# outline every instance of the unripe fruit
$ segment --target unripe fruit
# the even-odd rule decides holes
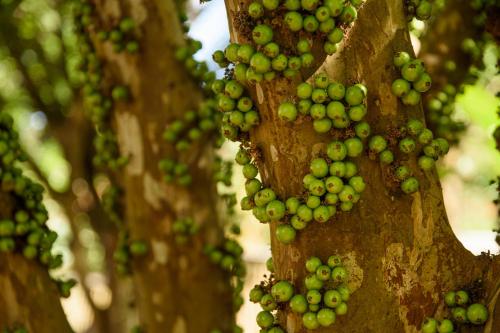
[[[421,96],[419,92],[415,90],[411,89],[409,92],[402,97],[402,101],[404,105],[411,106],[417,106],[421,99]]]
[[[262,311],[258,313],[256,320],[258,325],[263,328],[268,328],[272,326],[274,322],[274,316],[268,311]]]
[[[410,177],[402,182],[401,187],[402,191],[407,194],[410,194],[415,192],[418,191],[419,187],[419,183],[417,179],[413,177]]]
[[[313,121],[313,126],[314,130],[318,133],[326,133],[330,131],[332,127],[332,121],[329,119],[325,118],[323,119],[318,119]]]
[[[303,19],[301,14],[297,12],[293,11],[290,11],[285,14],[284,19],[285,22],[290,30],[294,32],[297,32],[301,30],[303,26]]]
[[[330,42],[336,44],[341,42],[344,36],[344,32],[339,28],[335,28],[332,32],[329,33],[327,37]]]
[[[226,48],[224,52],[224,54],[227,60],[228,60],[231,62],[237,62],[238,57],[237,54],[239,47],[240,46],[236,43],[230,43]]]
[[[396,178],[400,180],[404,180],[408,178],[411,174],[411,173],[410,169],[406,166],[400,166],[395,170],[395,174]]]
[[[330,309],[326,308],[322,308],[324,309],[319,310],[317,314],[317,320],[320,325],[324,327],[327,327],[333,324],[335,321],[336,316],[334,311]]]
[[[330,17],[330,13],[328,8],[324,6],[321,6],[316,9],[315,14],[316,19],[320,22],[323,22],[329,19]]]
[[[342,301],[341,294],[336,290],[328,290],[324,295],[323,300],[326,306],[333,308],[337,307]]]
[[[297,86],[297,96],[302,99],[306,99],[310,98],[313,90],[313,86],[306,82],[303,82]]]
[[[385,164],[390,164],[394,161],[394,157],[393,153],[389,150],[385,150],[381,152],[379,156],[380,162],[384,163]]]
[[[349,108],[348,115],[349,113],[349,118],[353,121],[360,121],[363,119],[367,112],[366,107],[363,105],[356,105],[358,106],[353,106]]]
[[[311,174],[317,178],[321,178],[326,176],[328,173],[328,165],[326,161],[322,158],[316,158],[311,162],[310,167]]]
[[[255,52],[255,50],[253,46],[248,44],[244,44],[240,46],[237,52],[237,57],[239,61],[244,63],[247,64],[249,63],[252,56]]]
[[[261,52],[257,52],[251,57],[250,61],[250,65],[251,67],[256,73],[261,74],[268,72],[271,68],[271,60],[262,53]]]
[[[361,140],[360,139],[355,137],[356,138],[350,138],[344,141],[347,151],[347,156],[352,157],[356,157],[360,155],[363,151],[363,144]]]
[[[282,201],[278,200],[274,200],[270,202],[269,202],[266,207],[266,212],[269,217],[271,221],[278,221],[282,219],[284,217],[286,209],[285,210],[285,205]]]
[[[417,91],[421,93],[426,92],[430,89],[432,84],[432,80],[429,74],[425,73],[423,73],[413,84],[413,88]]]
[[[345,92],[345,86],[340,83],[335,83],[335,82],[328,85],[327,90],[328,96],[333,100],[341,100],[344,98]]]
[[[325,185],[328,192],[331,193],[337,194],[341,192],[344,186],[343,180],[336,176],[329,176],[325,181]]]
[[[487,321],[488,317],[488,311],[486,307],[482,304],[475,303],[471,305],[470,305],[467,310],[467,318],[472,324],[477,325],[481,325],[485,323]]]
[[[260,24],[255,27],[252,32],[252,37],[254,42],[259,45],[264,45],[272,41],[273,37],[273,32],[272,28],[267,25],[263,24]]]
[[[311,209],[307,206],[305,205],[300,205],[298,209],[297,210],[297,214],[300,219],[305,222],[308,222],[312,220],[313,218],[313,213]]]
[[[306,10],[311,11],[315,10],[319,3],[319,0],[301,0],[301,7]]]
[[[421,169],[425,171],[431,170],[434,167],[435,163],[434,159],[430,157],[426,156],[420,156],[418,160],[418,164]]]
[[[329,208],[327,206],[323,206],[323,205],[318,207],[313,210],[313,216],[314,220],[320,223],[324,223],[328,221],[330,217],[331,217]]]
[[[264,295],[264,291],[262,289],[259,285],[256,285],[250,292],[249,297],[250,301],[254,303],[257,303],[261,301],[261,300]]]
[[[327,154],[329,158],[335,161],[339,161],[343,160],[346,157],[347,153],[347,149],[343,142],[338,141],[334,141],[330,143],[329,143],[327,147]]]
[[[341,265],[342,262],[340,257],[336,255],[335,255],[328,257],[327,263],[330,268],[334,268],[335,267]]]
[[[272,10],[276,9],[279,5],[280,0],[262,0],[263,5],[266,9],[271,10]]]
[[[453,323],[449,319],[445,319],[443,320],[442,320],[438,327],[438,332],[441,333],[452,333],[454,329]]]
[[[324,3],[325,6],[329,8],[331,15],[335,17],[339,16],[342,12],[344,8],[345,4],[345,0],[325,0]]]
[[[403,79],[396,79],[392,84],[391,89],[393,94],[398,97],[401,97],[405,95],[410,91],[411,87],[411,85],[407,80]]]
[[[456,297],[455,299],[456,293],[453,291],[449,291],[451,292],[447,292],[444,296],[444,300],[445,304],[449,307],[454,307],[456,304]]]
[[[342,266],[336,266],[332,271],[332,272],[331,276],[333,281],[340,283],[345,282],[348,274],[346,269]]]
[[[322,296],[320,292],[318,290],[312,289],[307,292],[306,297],[309,304],[319,304],[321,301]]]
[[[266,311],[272,311],[276,309],[277,308],[277,304],[275,300],[272,295],[268,294],[265,294],[261,299],[260,304],[262,309]]]
[[[252,18],[256,19],[261,17],[264,13],[264,9],[262,5],[258,2],[253,2],[249,5],[248,12],[249,14]]]
[[[319,279],[323,281],[328,281],[330,278],[331,272],[330,267],[325,265],[322,265],[318,267],[316,271],[316,275],[318,278]]]
[[[421,63],[417,60],[414,60],[409,62],[404,65],[403,66],[401,70],[401,74],[404,79],[408,81],[413,82],[420,78],[424,71],[424,69]]]
[[[362,103],[365,97],[365,92],[362,87],[358,85],[354,85],[347,88],[345,95],[345,99],[348,104],[352,106],[353,105],[357,105]]]
[[[357,17],[357,11],[353,6],[349,5],[347,5],[343,10],[340,16],[340,20],[345,23],[352,23]]]
[[[305,264],[306,268],[307,271],[311,273],[315,273],[318,268],[322,265],[320,258],[316,257],[310,257],[306,262]]]
[[[360,193],[364,191],[366,187],[366,184],[361,176],[355,176],[349,179],[349,184],[356,192]]]
[[[345,302],[341,302],[335,309],[336,316],[337,315],[345,315],[347,312],[348,308],[346,303]]]
[[[304,222],[304,221],[300,219],[298,215],[293,215],[290,221],[291,226],[296,230],[302,230],[306,228],[308,222]]]
[[[309,195],[306,201],[306,204],[309,208],[314,209],[320,206],[321,202],[321,198],[317,196],[311,195]]]
[[[244,177],[248,179],[252,179],[256,177],[258,173],[258,171],[257,167],[252,164],[249,163],[243,166],[243,173]]]
[[[383,151],[387,148],[387,143],[386,139],[379,135],[376,135],[372,137],[369,142],[369,149],[376,153],[379,153]]]
[[[323,286],[323,282],[320,280],[318,278],[316,275],[317,274],[307,275],[304,281],[305,286],[307,290],[318,290],[322,288]]]
[[[400,151],[406,154],[409,154],[414,151],[416,147],[416,143],[415,142],[412,138],[406,137],[407,138],[403,138],[399,143],[399,147]]]
[[[278,110],[278,114],[281,119],[288,121],[295,121],[297,117],[297,110],[294,104],[290,102],[286,102],[281,104]]]
[[[436,333],[437,331],[438,321],[433,318],[425,318],[424,322],[422,323],[421,330],[422,333]]]
[[[393,59],[394,65],[397,67],[401,67],[410,62],[411,58],[411,57],[408,53],[403,51],[404,52],[400,52],[396,53]]]
[[[455,321],[459,323],[463,323],[467,322],[467,310],[461,307],[456,307],[452,309],[452,316]]]
[[[300,206],[300,202],[298,198],[294,197],[291,197],[286,200],[285,204],[287,211],[287,213],[292,214],[296,214],[299,206]]]
[[[276,236],[279,241],[284,244],[288,244],[292,243],[295,239],[296,235],[296,232],[294,228],[287,224],[281,224],[283,225],[279,225],[276,229]]]
[[[321,196],[326,192],[326,188],[325,184],[322,180],[316,179],[310,183],[309,190],[311,193],[312,194],[317,196]]]
[[[417,5],[416,14],[417,19],[422,20],[426,20],[430,18],[432,11],[432,5],[429,1],[425,0],[422,0],[418,6]]]
[[[303,315],[302,320],[304,327],[310,330],[313,330],[318,328],[320,324],[319,323],[317,319],[316,313],[312,312],[308,312]]]
[[[308,308],[308,304],[306,298],[302,295],[299,294],[292,297],[289,303],[290,307],[293,312],[302,314],[306,312]]]
[[[407,123],[407,127],[406,125],[409,134],[413,136],[416,136],[420,134],[424,129],[425,128],[423,123],[420,121],[416,119],[410,119]]]
[[[271,289],[271,294],[275,299],[278,302],[285,302],[289,301],[292,297],[294,292],[294,289],[290,282],[286,281],[278,281]]]
[[[455,295],[456,304],[460,306],[460,305],[464,305],[468,303],[469,299],[469,296],[467,292],[462,290],[458,291],[457,291]]]

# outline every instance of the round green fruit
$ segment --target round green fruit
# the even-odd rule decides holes
[[[295,239],[296,235],[296,233],[295,229],[291,226],[287,224],[281,224],[283,225],[279,225],[276,229],[276,236],[279,241],[284,244],[288,244],[292,243]]]

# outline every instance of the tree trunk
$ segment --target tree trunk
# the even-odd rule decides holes
[[[433,79],[432,91],[436,91],[442,88],[445,84],[450,83],[457,85],[462,84],[468,73],[470,67],[473,63],[472,57],[461,50],[462,41],[466,38],[471,38],[476,41],[481,40],[481,34],[485,32],[472,24],[475,13],[468,1],[454,0],[448,0],[443,10],[430,24],[427,31],[421,40],[420,56],[425,63],[427,68]],[[450,73],[445,70],[445,63],[448,59],[456,63],[456,69]]]
[[[56,285],[50,278],[47,270],[34,260],[29,260],[19,254],[5,253],[0,253],[0,329],[17,327],[16,325],[26,328],[30,332],[51,333],[56,332],[67,333],[72,332],[61,306]],[[14,204],[14,199],[9,195],[0,191],[0,217],[12,216]]]
[[[184,37],[174,0],[134,1],[94,1],[102,27],[109,30],[121,17],[130,16],[135,20],[140,37],[140,52],[136,55],[114,53],[109,42],[97,46],[99,56],[104,60],[106,69],[116,83],[128,85],[131,93],[131,101],[115,105],[113,113],[121,153],[130,157],[130,161],[120,176],[124,194],[125,220],[132,240],[147,240],[150,249],[148,256],[133,260],[133,274],[137,296],[137,304],[141,325],[148,333],[169,331],[174,333],[207,332],[213,329],[231,330],[234,324],[234,315],[229,276],[211,262],[203,252],[203,246],[208,243],[215,244],[222,239],[223,232],[217,212],[218,199],[212,169],[215,155],[212,140],[202,140],[181,157],[189,166],[193,179],[192,185],[184,187],[164,183],[157,164],[161,159],[174,152],[173,147],[162,143],[162,133],[167,123],[182,117],[187,110],[196,110],[202,99],[201,89],[174,56],[176,48],[185,44]],[[191,217],[203,227],[187,246],[176,245],[171,225],[176,218]]]
[[[83,214],[87,216],[92,227],[99,236],[101,243],[105,249],[104,269],[102,273],[108,278],[113,297],[110,307],[104,310],[97,308],[90,296],[90,290],[85,284],[86,275],[91,272],[88,266],[86,249],[76,236],[71,246],[76,258],[74,266],[79,276],[87,299],[95,315],[92,331],[103,332],[122,332],[129,331],[132,326],[130,322],[125,319],[132,317],[128,304],[132,296],[119,293],[125,288],[130,288],[130,280],[117,281],[117,273],[113,268],[113,254],[117,241],[117,229],[107,217],[100,204],[99,199],[93,185],[94,170],[92,164],[93,151],[92,144],[94,130],[90,121],[85,118],[82,100],[77,97],[73,102],[67,116],[61,118],[60,115],[49,118],[49,123],[48,133],[60,143],[63,148],[65,157],[71,166],[71,175],[69,189],[61,194],[52,190],[51,195],[64,209],[70,220],[73,234],[77,235],[82,227],[77,221]],[[78,192],[73,191],[74,182],[85,182]]]
[[[424,317],[443,315],[442,295],[447,291],[470,286],[475,280],[482,280],[485,288],[485,300],[490,306],[490,321],[486,326],[486,333],[500,330],[499,314],[500,310],[497,305],[499,266],[497,257],[493,259],[485,255],[475,257],[463,247],[454,235],[448,223],[437,173],[419,171],[414,155],[407,162],[420,181],[420,190],[412,195],[404,195],[391,185],[388,168],[372,160],[366,154],[356,159],[360,172],[368,186],[355,208],[350,213],[339,213],[326,224],[312,223],[306,228],[298,232],[295,241],[289,245],[281,244],[273,234],[278,223],[271,223],[271,241],[276,279],[290,279],[299,291],[304,292],[305,261],[313,255],[325,260],[332,254],[341,255],[350,274],[349,285],[354,292],[348,303],[349,311],[330,327],[314,330],[320,332],[418,332]],[[398,75],[392,63],[393,54],[398,51],[413,53],[411,45],[402,1],[367,0],[338,52],[325,60],[322,69],[328,73],[331,80],[349,84],[361,82],[368,88],[368,120],[374,134],[387,134],[389,130],[403,125],[409,117],[423,118],[422,107],[404,107],[391,92],[391,84]],[[261,116],[261,123],[250,135],[251,145],[260,150],[258,164],[263,183],[272,188],[282,200],[303,193],[302,177],[307,173],[310,161],[333,139],[331,135],[319,135],[315,133],[309,120],[286,123],[278,118],[277,111],[281,102],[295,95],[296,82],[280,78],[269,83],[264,82],[249,88]],[[244,11],[249,1],[226,0],[232,39],[236,42],[248,41],[249,37],[236,29],[235,18],[239,12]],[[290,333],[306,332],[299,316],[284,308],[279,311],[279,323]],[[485,328],[467,328],[467,332],[478,332]],[[285,44],[291,41],[278,40],[277,44]]]

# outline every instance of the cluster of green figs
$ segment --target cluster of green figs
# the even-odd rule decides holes
[[[392,90],[393,94],[400,98],[403,104],[409,106],[414,106],[419,104],[421,100],[421,94],[426,92],[431,88],[432,80],[430,76],[426,71],[422,61],[418,59],[412,59],[410,55],[407,52],[401,51],[394,56],[394,64],[400,71],[402,77],[395,80],[392,85]]]
[[[284,333],[285,331],[277,322],[273,312],[279,308],[287,307],[293,312],[302,316],[302,324],[307,329],[312,330],[322,327],[328,327],[334,324],[337,316],[345,315],[348,309],[347,304],[351,293],[346,283],[348,279],[348,272],[339,256],[333,254],[323,263],[319,257],[311,257],[305,262],[305,267],[308,274],[304,280],[304,285],[299,288],[294,287],[292,283],[286,280],[275,281],[271,278],[268,283],[257,284],[250,292],[250,301],[261,305],[262,311],[258,313],[256,320],[261,329],[260,333]]]
[[[458,325],[468,324],[475,325],[483,325],[488,319],[488,310],[485,305],[478,303],[471,303],[469,294],[463,290],[451,291],[445,294],[444,301],[451,313],[451,319],[444,319],[440,321],[433,318],[426,318],[421,327],[421,333],[453,333]]]
[[[405,0],[407,13],[410,18],[415,18],[422,21],[429,19],[432,13],[432,2],[427,0]]]
[[[0,112],[0,178],[2,190],[16,198],[16,205],[12,217],[0,218],[0,252],[18,252],[28,259],[37,260],[48,269],[58,268],[62,263],[62,256],[51,254],[52,247],[57,237],[56,233],[47,227],[48,214],[43,202],[43,196],[44,188],[24,175],[18,163],[26,160],[27,156],[22,150],[19,141],[19,135],[14,129],[13,118],[5,112]]]
[[[240,309],[244,302],[241,292],[244,286],[244,278],[246,274],[246,269],[242,259],[243,249],[239,243],[235,239],[225,238],[223,242],[219,247],[211,244],[205,244],[203,251],[212,263],[219,266],[222,270],[230,274],[231,278],[231,284],[233,295],[233,308],[237,311]]]
[[[89,3],[80,2],[75,8],[75,25],[79,40],[79,45],[81,58],[80,67],[82,78],[82,92],[85,111],[88,117],[97,129],[97,134],[94,139],[94,145],[96,152],[92,162],[99,167],[106,167],[112,170],[116,170],[127,164],[128,158],[120,155],[115,134],[111,129],[108,123],[115,103],[126,102],[130,97],[129,89],[125,86],[119,84],[109,87],[104,85],[104,73],[102,69],[102,63],[96,52],[90,33],[97,25],[94,6]],[[125,18],[110,32],[102,32],[98,33],[99,38],[111,40],[114,44],[114,50],[120,51],[126,48],[130,51],[136,52],[138,48],[137,42],[130,39],[135,26],[133,19]]]
[[[279,74],[289,78],[296,76],[301,68],[311,68],[315,60],[312,51],[315,38],[321,41],[325,54],[331,54],[335,53],[344,36],[343,28],[352,23],[357,17],[357,9],[363,4],[364,0],[284,0],[264,0],[251,2],[247,9],[247,13],[251,28],[249,41],[244,43],[232,43],[227,46],[224,51],[220,50],[213,54],[213,60],[222,67],[234,65],[234,76],[236,80],[242,83],[256,84],[264,80],[271,81]],[[279,45],[274,40],[277,34],[288,34],[297,34],[299,38],[296,45],[285,47]]]
[[[115,250],[113,254],[113,258],[116,266],[115,267],[119,274],[126,275],[131,273],[131,257],[140,257],[144,256],[148,253],[149,249],[147,242],[143,240],[131,240],[128,232],[126,229],[122,228],[119,232],[117,243]]]
[[[183,217],[185,218],[180,218],[175,221],[172,225],[172,230],[175,235],[175,239],[176,243],[181,245],[186,244],[191,236],[197,234],[200,228],[200,225],[196,223],[192,217]]]
[[[303,183],[306,195],[299,197],[291,197],[286,200],[280,200],[271,188],[263,186],[261,181],[257,179],[258,169],[247,150],[242,147],[237,154],[236,162],[243,166],[243,174],[246,178],[245,189],[247,196],[241,200],[241,209],[246,210],[251,210],[256,218],[263,223],[283,220],[285,216],[289,217],[289,222],[278,225],[276,229],[276,238],[284,244],[289,244],[295,240],[296,232],[303,229],[312,221],[319,223],[325,223],[336,214],[337,210],[350,211],[355,203],[359,201],[360,193],[364,191],[366,185],[361,177],[357,175],[358,169],[354,162],[347,160],[348,156],[357,156],[359,149],[347,139],[346,141],[333,141],[327,146],[325,157],[318,157],[312,160],[310,166],[310,173],[304,176]]]
[[[313,83],[303,82],[296,87],[296,94],[297,102],[289,101],[283,102],[278,109],[278,114],[280,118],[286,121],[293,122],[301,115],[311,117],[313,121],[313,127],[316,132],[321,133],[326,133],[333,129],[347,129],[351,124],[356,123],[355,130],[357,135],[361,134],[360,138],[367,138],[362,134],[369,133],[369,125],[365,122],[361,122],[367,113],[366,101],[367,91],[365,86],[359,83],[351,86],[345,87],[342,83],[330,81],[326,73],[319,73],[314,78]],[[368,133],[364,130],[368,128]]]

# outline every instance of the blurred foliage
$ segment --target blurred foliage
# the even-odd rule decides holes
[[[21,142],[34,163],[46,179],[51,188],[59,192],[65,191],[69,185],[70,166],[65,160],[60,144],[48,135],[47,126],[60,124],[70,112],[74,89],[79,86],[81,74],[78,70],[80,59],[77,48],[77,39],[73,32],[72,11],[72,1],[62,0],[0,0],[0,109],[13,115],[21,135]]]

